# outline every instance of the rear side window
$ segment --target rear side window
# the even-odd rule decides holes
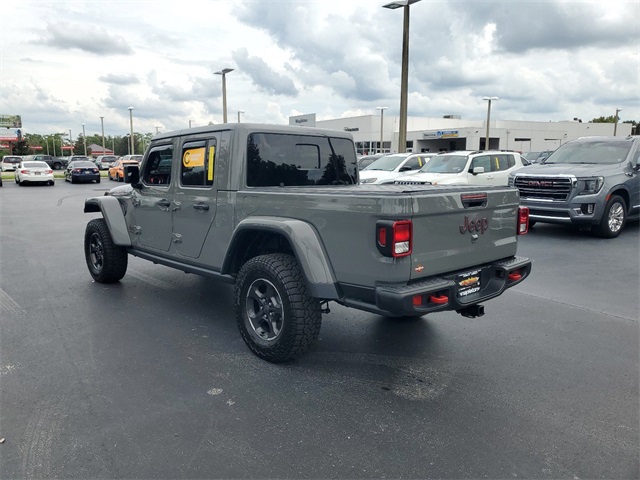
[[[348,139],[323,137],[307,135],[264,133],[254,133],[249,136],[247,148],[247,185],[255,187],[272,186],[292,186],[356,184],[356,162],[354,143]]]
[[[180,166],[181,184],[185,186],[200,187],[208,187],[213,185],[217,145],[217,139],[213,138],[206,141],[189,142],[184,144],[182,151],[182,158]]]

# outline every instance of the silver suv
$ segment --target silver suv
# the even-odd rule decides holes
[[[607,238],[618,237],[627,220],[640,218],[640,136],[622,137],[586,137],[568,142],[557,149],[539,165],[532,165],[513,173],[508,182],[520,190],[521,205],[530,208],[530,227],[537,222],[571,224],[590,227],[595,234]]]

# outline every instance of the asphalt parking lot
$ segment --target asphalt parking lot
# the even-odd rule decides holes
[[[101,195],[116,182],[72,185],[59,179],[54,187],[18,186],[6,180],[0,191],[0,435],[0,478],[567,478],[639,478],[640,234],[638,223],[628,225],[618,239],[604,240],[570,228],[539,224],[520,241],[519,254],[533,258],[535,270],[526,282],[485,304],[486,316],[471,321],[454,313],[433,314],[418,320],[399,321],[334,305],[324,317],[320,340],[306,357],[293,364],[273,365],[257,359],[245,347],[233,319],[230,286],[130,257],[128,274],[118,285],[94,284],[83,260],[83,235],[86,222],[97,215],[82,213],[84,198]]]

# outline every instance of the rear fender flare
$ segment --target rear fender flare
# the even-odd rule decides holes
[[[110,196],[89,198],[85,200],[84,213],[100,212],[106,222],[115,245],[125,247],[131,247],[131,242],[123,211],[119,201],[116,197]]]
[[[241,221],[237,226],[233,234],[222,268],[222,273],[238,273],[231,272],[240,242],[239,239],[245,231],[266,231],[280,234],[288,241],[300,266],[311,294],[314,298],[329,299],[338,299],[339,297],[335,276],[326,252],[314,227],[308,223],[300,220],[277,217],[251,217]]]

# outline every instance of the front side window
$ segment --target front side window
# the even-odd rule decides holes
[[[171,145],[164,146],[159,146],[151,149],[142,173],[142,182],[148,185],[169,185],[171,177],[172,165],[172,156],[173,149]],[[128,163],[134,164],[138,162],[129,162]]]
[[[472,172],[478,167],[484,168],[484,172],[490,172],[497,169],[492,168],[494,163],[497,163],[497,158],[494,156],[484,155],[476,157],[472,160],[471,166]]]
[[[213,185],[217,144],[216,138],[214,138],[207,141],[188,142],[184,144],[182,151],[182,158],[180,166],[181,184],[185,186],[200,187],[207,187]]]
[[[265,133],[249,134],[247,149],[247,185],[256,187],[271,186],[296,186],[319,185],[357,184],[357,164],[353,142],[349,139],[304,135]]]

